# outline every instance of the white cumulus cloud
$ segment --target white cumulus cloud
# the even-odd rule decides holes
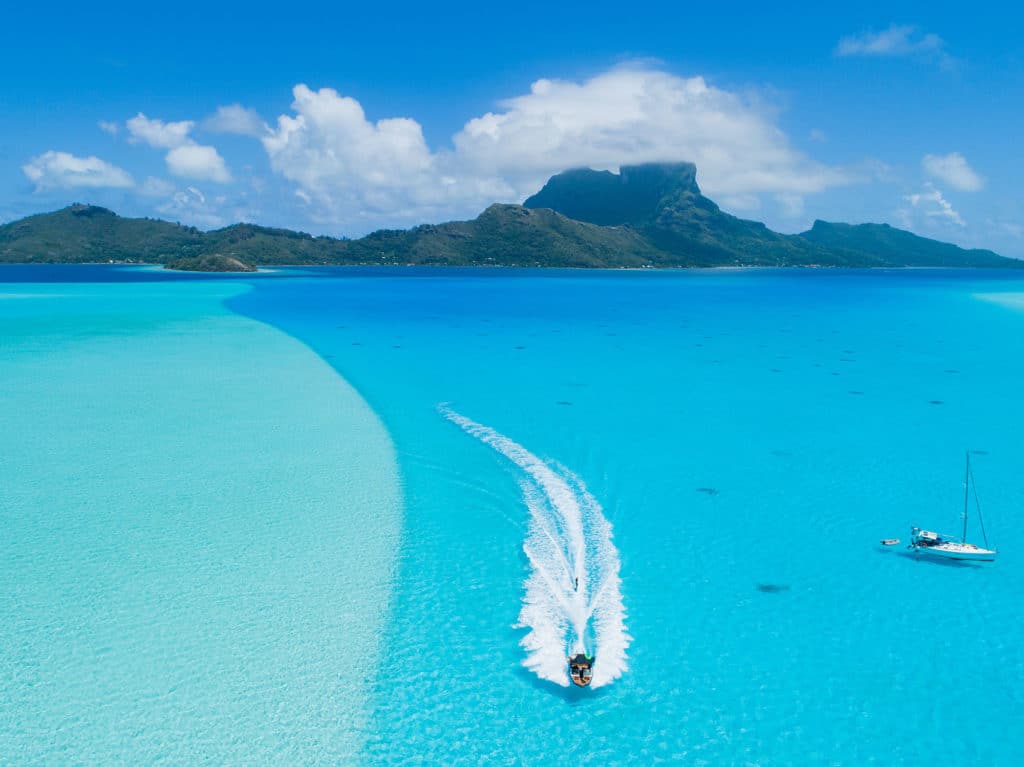
[[[270,128],[255,110],[244,107],[238,103],[219,107],[215,113],[203,121],[203,127],[207,130],[212,132],[242,135],[260,138],[269,132]]]
[[[538,189],[550,175],[571,167],[614,169],[626,164],[671,161],[696,161],[702,187],[711,194],[749,197],[761,194],[781,195],[795,209],[797,197],[853,181],[846,171],[818,163],[794,149],[769,112],[744,96],[710,85],[701,77],[683,78],[642,65],[618,67],[582,82],[538,80],[527,93],[501,102],[498,110],[470,119],[453,138],[450,147],[431,150],[417,121],[404,117],[370,121],[358,101],[327,88],[315,91],[304,85],[294,87],[293,114],[280,116],[273,130],[261,139],[275,171],[296,184],[304,197],[319,206],[321,218],[343,226],[472,215],[492,201],[518,202]]]
[[[326,209],[350,219],[365,215],[417,216],[423,210],[439,204],[443,198],[443,185],[436,170],[437,159],[428,148],[419,124],[411,119],[398,118],[369,122],[359,103],[328,88],[313,91],[303,84],[293,88],[295,117],[284,115],[278,118],[277,127],[262,139],[273,169],[299,186],[309,199],[315,199]]]
[[[232,178],[225,162],[214,147],[195,144],[187,144],[170,150],[165,157],[169,173],[183,178],[199,180],[207,180],[219,183],[229,183]]]
[[[519,191],[528,191],[553,171],[572,166],[611,168],[638,162],[689,160],[697,163],[702,185],[711,193],[728,194],[759,192],[812,193],[845,181],[844,173],[809,160],[793,149],[770,115],[737,94],[710,85],[701,77],[685,78],[636,66],[614,69],[581,83],[552,80],[535,81],[529,93],[503,102],[503,110],[472,119],[454,139],[458,157],[473,167],[519,181]]]
[[[149,119],[141,112],[125,122],[132,142],[143,142],[155,148],[172,149],[191,142],[189,134],[194,125],[193,121],[164,122],[158,119]]]
[[[134,181],[128,172],[95,156],[80,157],[64,152],[50,150],[28,161],[22,168],[25,175],[35,185],[36,191],[45,191],[55,189],[112,187],[117,188],[125,188],[134,186]]]
[[[923,191],[907,195],[903,198],[915,209],[921,212],[928,219],[950,222],[961,227],[966,226],[966,222],[943,195],[941,191],[929,183],[926,183]]]
[[[923,168],[927,174],[961,191],[975,192],[983,188],[984,180],[968,163],[965,157],[961,153],[953,152],[946,155],[925,155],[922,161]]]
[[[167,122],[149,118],[141,112],[125,122],[132,142],[137,143],[141,142],[155,148],[168,150],[165,159],[169,172],[174,175],[188,179],[213,181],[219,183],[228,183],[233,179],[224,159],[214,147],[196,143],[189,135],[196,124],[192,121]]]

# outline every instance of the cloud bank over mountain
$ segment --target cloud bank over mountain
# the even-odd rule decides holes
[[[371,121],[358,101],[327,87],[316,91],[301,83],[293,89],[292,114],[281,115],[269,133],[260,137],[274,171],[296,184],[299,196],[313,207],[318,217],[349,221],[354,214],[370,220],[393,215],[411,220],[476,213],[486,203],[521,201],[552,174],[569,167],[613,168],[643,162],[695,161],[701,170],[701,185],[716,195],[774,195],[787,201],[855,180],[852,172],[817,162],[793,148],[769,111],[745,96],[709,85],[703,77],[686,78],[641,66],[624,66],[580,82],[544,79],[534,82],[527,93],[500,102],[499,109],[468,120],[446,148],[430,149],[419,122],[406,116]]]

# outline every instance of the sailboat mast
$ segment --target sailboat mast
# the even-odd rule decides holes
[[[970,468],[969,462],[970,460],[970,452],[969,449],[966,453],[965,484],[964,482],[965,493],[964,508],[962,516],[962,532],[961,543],[966,542],[967,528],[967,519],[969,496]]]

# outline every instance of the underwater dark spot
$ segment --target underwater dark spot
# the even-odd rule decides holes
[[[606,333],[605,335],[609,337],[613,337],[618,335],[615,333]]]
[[[706,494],[710,496],[714,496],[719,494],[719,492],[716,488],[708,487],[698,487],[695,491]]]
[[[861,395],[865,392],[858,390],[850,390],[848,393],[852,395]]]
[[[703,347],[703,344],[701,343],[697,343],[696,342],[695,347]]]
[[[970,453],[976,455],[988,455],[990,451],[984,450],[971,450]]]
[[[841,374],[838,372],[832,372],[831,375],[834,376],[838,376]]]
[[[363,345],[359,342],[352,342],[351,345],[354,346],[360,346]]]
[[[949,374],[956,374],[960,372],[959,370],[955,369],[947,369],[942,372]]]
[[[788,451],[779,449],[770,450],[770,454],[777,457],[788,457],[792,455],[792,453]]]
[[[526,346],[515,346],[514,348],[517,350],[522,350],[526,349]]]
[[[823,367],[822,363],[814,363],[812,367],[819,368]]]
[[[336,329],[344,329],[348,326],[343,325],[340,325],[336,326]]]
[[[401,345],[392,345],[393,350],[394,349],[398,349],[402,348]]]
[[[856,362],[856,360],[851,358],[840,358],[840,362],[848,363],[852,363]]]
[[[791,588],[786,584],[758,583],[756,586],[757,590],[763,593],[779,593],[787,591]]]
[[[940,405],[944,404],[944,401],[940,400],[931,400],[930,399],[929,404],[934,405]]]
[[[775,373],[780,373],[783,371],[780,369],[776,368],[772,368],[771,367],[770,372]]]
[[[562,401],[557,401],[556,404],[562,406],[570,406],[574,404],[570,401],[560,400]]]

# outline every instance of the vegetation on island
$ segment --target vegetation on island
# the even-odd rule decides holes
[[[696,182],[696,168],[691,162],[624,166],[619,173],[581,169],[558,174],[522,205],[493,204],[475,219],[399,230],[380,230],[355,241],[240,223],[210,232],[159,220],[123,218],[102,207],[77,204],[0,226],[0,263],[84,263],[109,262],[150,263],[206,271],[245,271],[255,265],[474,265],[563,267],[824,266],[869,267],[931,266],[940,267],[1021,267],[1024,263],[986,250],[971,250],[925,238],[882,224],[849,225],[816,221],[809,231],[791,236],[774,232],[761,223],[731,216],[702,194]]]
[[[256,268],[233,257],[220,254],[209,254],[197,256],[187,256],[171,260],[164,264],[165,269],[184,271],[211,272],[256,272]]]

